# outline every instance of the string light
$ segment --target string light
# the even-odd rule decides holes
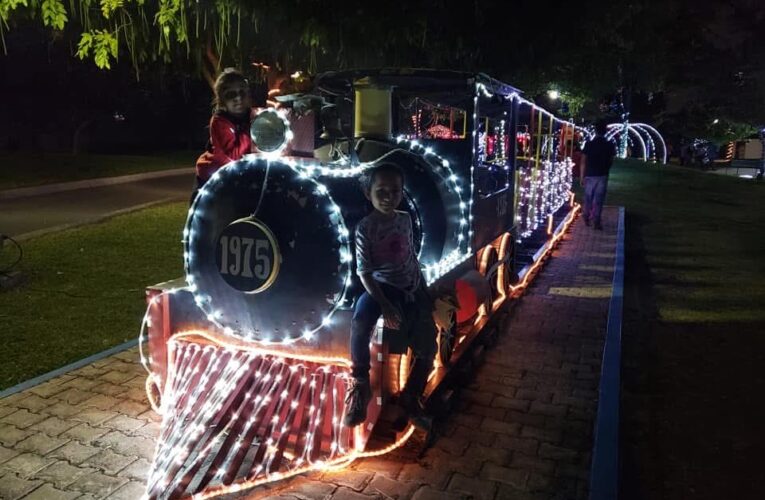
[[[654,137],[658,139],[661,145],[662,153],[662,158],[661,163],[666,165],[667,161],[667,147],[662,135],[653,127],[647,124],[643,123],[633,123],[631,125],[641,132],[644,128],[647,136],[653,138]]]
[[[267,108],[258,112],[253,119],[253,125],[252,129],[254,129],[256,122],[259,118],[263,118],[267,120],[267,116],[272,116],[280,120],[284,128],[284,130],[281,144],[277,148],[272,151],[263,151],[259,150],[259,155],[267,159],[272,160],[278,159],[282,156],[294,137],[288,117],[285,111],[281,109],[271,108]],[[257,145],[257,140],[253,142]]]
[[[324,164],[312,160],[279,156],[278,162],[285,165],[323,201],[337,234],[342,291],[319,323],[288,333],[242,331],[216,304],[216,299],[205,292],[194,270],[195,246],[201,235],[198,221],[204,217],[204,203],[231,177],[246,169],[261,168],[277,158],[272,154],[250,155],[217,171],[194,199],[183,233],[187,291],[217,330],[198,330],[176,333],[169,339],[167,377],[163,382],[152,369],[152,360],[141,351],[141,360],[148,372],[147,392],[155,383],[162,394],[160,410],[164,417],[148,481],[150,496],[187,489],[189,474],[206,474],[213,481],[193,498],[207,498],[308,472],[341,468],[358,458],[382,455],[404,444],[415,430],[411,425],[395,443],[380,450],[362,451],[362,428],[348,429],[342,425],[345,389],[352,362],[346,357],[313,356],[283,350],[283,346],[298,342],[313,342],[322,328],[331,328],[334,311],[344,302],[351,282],[349,231],[341,211],[324,182],[326,178],[354,178],[376,165],[393,150],[372,162],[352,164],[347,160]],[[472,236],[474,181],[478,148],[488,148],[488,130],[483,139],[477,135],[479,98],[492,98],[498,93],[483,82],[476,82],[474,97],[473,161],[470,166],[470,186],[451,167],[450,162],[416,140],[396,137],[396,144],[422,157],[441,186],[448,213],[447,246],[438,259],[421,263],[429,285],[474,255]],[[520,186],[520,204],[525,206],[525,229],[552,222],[552,215],[571,200],[572,160],[554,158],[555,138],[545,138],[545,160],[538,157]],[[143,345],[146,329],[154,326],[153,316],[167,306],[167,297],[177,292],[178,288],[151,297],[142,324],[139,345]],[[579,208],[576,204],[547,242],[543,254],[548,253],[574,219]],[[507,165],[506,122],[501,119],[493,153]],[[505,99],[533,107],[552,122],[573,126],[522,98],[516,91],[500,94]],[[232,482],[249,447],[256,447],[255,460],[244,480]],[[498,276],[496,284],[513,292],[521,291],[543,259],[539,258],[524,274],[520,283],[512,287]],[[503,289],[498,299],[501,304],[509,295]],[[502,242],[506,251],[510,234],[504,234]]]
[[[618,124],[610,124],[608,126],[610,130],[606,135],[606,139],[610,140],[617,135],[623,137],[624,130],[626,129],[628,133],[633,135],[638,141],[641,147],[643,159],[643,161],[648,161],[648,155],[645,143],[640,133],[632,125]],[[623,158],[627,157],[627,149],[621,146],[620,147],[619,157]],[[619,144],[623,144],[623,140],[622,142]]]
[[[331,324],[331,318],[345,301],[351,277],[351,252],[349,238],[350,232],[346,226],[340,209],[334,201],[325,184],[310,175],[298,175],[298,179],[314,188],[314,195],[326,203],[330,220],[334,224],[338,243],[338,259],[340,263],[340,290],[328,313],[315,325],[283,332],[279,338],[273,338],[271,332],[243,331],[234,318],[226,318],[222,310],[217,308],[214,299],[197,288],[189,289],[194,295],[194,300],[210,322],[226,333],[247,340],[256,340],[267,343],[290,344],[300,341],[312,341],[315,333]],[[194,248],[197,243],[196,235],[201,233],[198,226],[203,218],[200,207],[224,185],[228,179],[233,178],[241,174],[243,170],[263,168],[270,160],[262,155],[248,155],[241,160],[230,163],[218,171],[206,184],[204,193],[200,192],[193,202],[183,233],[189,235],[184,240],[184,248],[186,279],[190,287],[200,281],[201,276],[195,274],[195,257]],[[292,159],[285,159],[280,162],[298,174],[308,171],[307,166]]]
[[[171,379],[167,384],[163,400],[164,418],[152,465],[148,475],[147,492],[151,496],[186,488],[184,480],[189,474],[213,475],[215,483],[194,498],[206,498],[311,471],[328,470],[345,466],[357,459],[385,454],[402,445],[415,431],[411,425],[395,443],[380,450],[358,451],[353,443],[357,434],[342,425],[346,381],[350,374],[350,365],[325,365],[321,363],[265,354],[256,350],[235,350],[224,345],[216,346],[198,344],[198,336],[205,332],[188,332],[176,336],[168,343]],[[244,457],[239,450],[257,446],[256,461],[244,481],[230,484],[227,478],[238,470]],[[257,439],[255,431],[263,426],[266,439]],[[301,419],[296,418],[300,407],[309,409]],[[221,421],[222,411],[230,412],[228,421]],[[289,462],[287,466],[275,462],[277,456]]]
[[[573,162],[567,157],[560,161],[540,160],[538,154],[532,162],[527,162],[523,165],[516,165],[516,169],[519,173],[519,202],[516,208],[516,221],[520,227],[518,242],[531,236],[538,227],[544,224],[548,217],[566,204],[573,180],[572,173]],[[517,100],[520,104],[528,106],[551,122],[566,127],[576,128],[575,124],[557,117],[548,111],[525,99],[515,91],[501,96],[509,100]],[[479,95],[490,99],[496,95],[482,82],[477,82],[474,98],[474,123],[478,118]],[[539,148],[550,156],[555,147],[545,141],[544,147]],[[473,153],[475,159],[479,154],[479,146],[474,140]],[[547,141],[549,137],[545,136],[542,140]],[[471,166],[471,178],[473,173]]]
[[[510,285],[510,292],[516,295],[524,290],[528,285],[535,272],[541,265],[545,261],[544,257],[550,252],[566,232],[575,219],[581,208],[579,204],[575,203],[563,221],[550,239],[548,239],[544,245],[538,258],[533,262],[531,266],[521,271],[521,280],[515,285]]]
[[[658,157],[655,152],[656,148],[655,138],[661,145],[661,163],[666,165],[667,159],[667,147],[662,135],[653,127],[644,123],[634,123],[626,122],[607,124],[608,130],[606,138],[610,140],[614,139],[616,135],[622,136],[625,129],[627,130],[627,135],[632,134],[632,137],[636,138],[641,147],[643,159],[643,161],[657,161]],[[620,148],[619,154],[621,158],[626,158],[626,149]],[[582,129],[591,140],[594,136],[594,132]]]
[[[471,216],[470,212],[472,205],[473,182],[471,180],[471,198],[466,202],[459,178],[451,167],[450,162],[436,153],[432,148],[423,146],[416,140],[410,140],[403,136],[397,136],[396,143],[404,145],[413,152],[421,154],[441,180],[447,187],[447,193],[453,192],[451,204],[459,214],[459,218],[454,229],[447,228],[447,234],[456,234],[457,244],[452,250],[445,249],[447,253],[438,260],[421,262],[424,275],[428,286],[473,255],[469,243],[470,230],[468,225],[461,222]],[[452,210],[447,206],[447,212]],[[452,225],[452,221],[447,221]]]

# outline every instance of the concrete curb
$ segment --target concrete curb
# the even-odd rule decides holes
[[[609,305],[607,328],[602,360],[597,414],[595,424],[590,475],[590,489],[589,500],[617,500],[619,492],[620,460],[619,445],[620,403],[621,338],[623,310],[625,251],[624,245],[625,235],[624,221],[625,213],[624,207],[619,207],[619,211],[612,293]]]
[[[54,226],[33,231],[12,237],[16,242],[21,242],[48,234],[104,221],[114,217],[158,205],[175,201],[180,201],[180,198],[169,197],[126,208],[103,214],[76,222]]]
[[[49,184],[38,186],[5,190],[0,191],[0,200],[8,200],[81,189],[140,181],[150,179],[175,176],[188,173],[190,180],[193,174],[193,169],[190,167],[180,169],[165,170],[113,177],[108,177],[69,182]]]
[[[134,339],[88,357],[62,367],[25,381],[6,389],[0,392],[0,399],[4,398],[28,389],[71,371],[85,366],[99,360],[126,350],[138,345],[138,340]]]

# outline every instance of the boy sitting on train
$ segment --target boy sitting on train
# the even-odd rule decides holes
[[[410,332],[410,345],[414,353],[415,361],[406,386],[399,398],[399,403],[414,424],[423,427],[429,426],[429,419],[424,414],[420,399],[432,367],[436,348],[436,331],[432,317],[433,303],[426,288],[414,247],[412,221],[407,212],[396,210],[403,199],[404,173],[397,165],[385,164],[371,169],[363,175],[361,181],[364,194],[373,206],[374,210],[357,224],[355,235],[357,273],[366,291],[357,300],[352,320],[351,335],[352,380],[346,400],[345,424],[351,428],[365,421],[371,394],[369,374],[370,366],[370,338],[381,314],[387,330],[399,330],[394,334],[405,335]]]

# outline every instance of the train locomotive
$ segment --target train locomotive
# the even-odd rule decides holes
[[[393,402],[405,383],[412,358],[405,338],[378,327],[371,339],[371,381],[373,392],[364,424],[350,429],[342,425],[347,382],[350,372],[350,323],[354,302],[364,289],[355,274],[353,228],[371,210],[357,182],[366,169],[389,162],[405,172],[405,196],[400,208],[412,216],[415,244],[428,286],[437,299],[433,318],[438,328],[438,350],[423,398],[433,400],[445,378],[475,341],[485,324],[504,302],[520,293],[578,212],[571,189],[571,156],[578,129],[523,98],[519,90],[482,74],[400,69],[325,73],[317,77],[312,93],[280,97],[284,109],[264,109],[253,121],[252,134],[259,151],[221,168],[201,189],[190,207],[183,233],[185,277],[149,287],[140,344],[152,406],[164,416],[146,491],[150,498],[211,497],[310,471],[343,467],[358,458],[383,454],[403,444],[415,431],[411,425],[396,433],[386,427]]]

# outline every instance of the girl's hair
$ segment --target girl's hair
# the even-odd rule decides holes
[[[396,175],[400,177],[403,185],[405,179],[403,170],[398,165],[391,163],[384,163],[368,170],[363,173],[360,178],[361,189],[366,193],[370,192],[376,176],[382,173],[388,173]]]
[[[219,108],[222,102],[221,95],[224,89],[233,85],[233,84],[242,82],[246,85],[250,85],[245,76],[237,69],[229,67],[224,69],[217,78],[213,87],[214,95],[213,102],[213,106],[215,109]]]

